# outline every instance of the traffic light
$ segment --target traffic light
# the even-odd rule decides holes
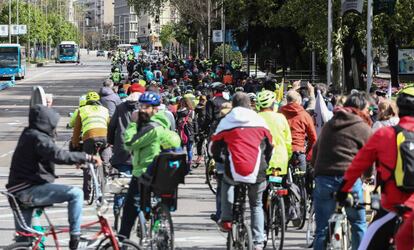
[[[160,22],[160,18],[159,15],[156,15],[155,18],[155,23],[159,24],[158,23]]]

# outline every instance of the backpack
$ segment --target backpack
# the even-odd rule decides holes
[[[188,134],[189,132],[187,128],[189,118],[192,113],[192,111],[189,111],[189,113],[187,115],[180,124],[178,130],[179,128],[180,136],[180,137],[182,141],[183,145],[185,145],[187,144],[189,139]]]
[[[404,192],[414,192],[414,131],[409,131],[397,125],[393,127],[396,133],[397,151],[397,160],[393,175],[397,188]]]

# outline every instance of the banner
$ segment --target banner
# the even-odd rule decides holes
[[[222,43],[223,41],[223,31],[221,30],[213,30],[213,34],[212,39],[213,43]]]
[[[325,123],[329,121],[333,116],[333,112],[329,111],[327,107],[323,97],[319,90],[317,93],[316,102],[314,113],[316,131],[318,136],[319,136]]]
[[[401,75],[410,75],[414,74],[414,48],[407,48],[405,49],[398,49],[398,73]]]
[[[8,36],[8,25],[0,25],[0,37],[3,37]]]
[[[357,12],[361,14],[362,14],[364,1],[362,0],[341,0],[342,6],[341,10],[341,14],[342,16],[348,12]]]
[[[27,34],[27,26],[25,25],[18,25],[18,33],[19,35],[23,35]]]
[[[11,35],[18,35],[19,33],[19,25],[11,25]]]

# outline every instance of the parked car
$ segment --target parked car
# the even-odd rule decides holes
[[[101,57],[99,56],[105,57],[105,51],[101,50],[98,50],[96,54],[97,57]]]

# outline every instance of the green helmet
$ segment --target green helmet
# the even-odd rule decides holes
[[[274,92],[268,90],[264,90],[257,95],[257,102],[256,104],[258,108],[267,108],[271,107],[274,103],[276,99]]]

